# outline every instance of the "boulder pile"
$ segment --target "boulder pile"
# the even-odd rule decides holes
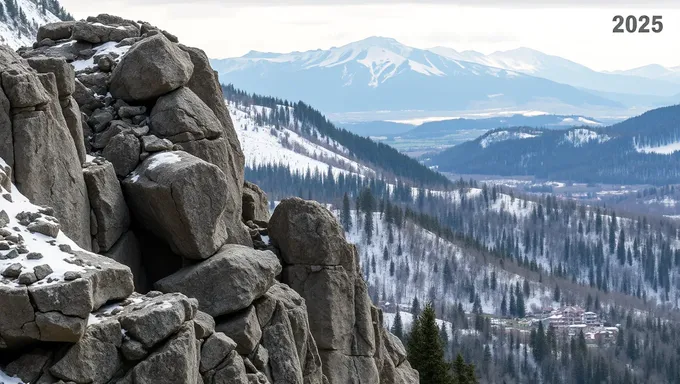
[[[270,217],[266,194],[257,186],[244,181],[244,158],[215,73],[203,51],[179,44],[176,37],[149,24],[101,14],[81,21],[53,23],[40,28],[35,46],[14,52],[0,45],[0,327],[0,375],[31,383],[225,383],[248,384],[418,383],[418,373],[410,368],[401,342],[382,327],[382,312],[371,303],[358,266],[356,249],[346,241],[337,220],[319,204],[298,199],[284,200]]]

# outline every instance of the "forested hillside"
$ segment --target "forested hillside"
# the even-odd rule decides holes
[[[22,46],[26,46],[31,45],[34,40],[39,27],[48,23],[60,21],[73,20],[73,17],[61,5],[58,0],[0,0],[0,43],[6,44],[16,49]]]
[[[489,174],[509,176],[529,175],[544,179],[581,182],[597,182],[617,184],[649,184],[662,185],[677,182],[680,176],[680,106],[672,106],[654,110],[612,126],[603,128],[583,127],[566,130],[553,130],[526,128],[505,128],[491,131],[477,139],[446,150],[432,156],[428,163],[437,166],[440,171],[469,174]]]
[[[255,100],[246,106],[230,101],[229,106],[244,152],[255,158],[246,169],[246,178],[264,188],[272,203],[294,195],[327,203],[346,228],[348,238],[358,245],[364,278],[374,301],[379,302],[386,312],[384,325],[394,329],[397,316],[403,320],[400,333],[408,343],[412,317],[431,302],[437,318],[448,325],[439,331],[449,362],[459,354],[476,365],[476,375],[485,383],[601,383],[604,376],[625,383],[644,382],[651,377],[658,382],[675,382],[679,354],[677,350],[680,297],[680,248],[677,223],[667,219],[631,215],[609,209],[583,206],[548,195],[528,197],[500,187],[459,180],[444,188],[425,188],[409,179],[388,177],[351,155],[345,144],[322,135],[311,124],[303,130],[298,120],[284,115],[295,108],[279,100],[269,104],[285,108],[261,107]],[[549,326],[551,313],[573,305],[592,312],[599,324],[574,332]],[[644,357],[653,350],[662,363],[652,364]],[[651,322],[662,326],[644,329]],[[583,138],[575,135],[574,143]]]
[[[415,160],[384,144],[377,143],[367,138],[352,133],[344,129],[338,128],[319,112],[301,101],[295,103],[275,98],[245,93],[229,85],[223,87],[225,98],[234,104],[235,108],[245,109],[251,106],[258,106],[252,117],[259,126],[264,125],[276,129],[285,129],[295,133],[304,135],[313,142],[332,141],[347,150],[345,154],[351,159],[362,163],[387,178],[407,180],[419,185],[423,185],[444,187],[450,184],[449,180],[444,176],[425,167]]]

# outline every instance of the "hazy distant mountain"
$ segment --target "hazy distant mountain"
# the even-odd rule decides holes
[[[668,69],[660,74],[658,68],[641,68],[628,71],[608,73],[598,72],[575,62],[556,56],[550,55],[528,48],[521,48],[505,51],[498,51],[488,55],[473,51],[458,52],[451,48],[437,47],[429,51],[456,60],[465,60],[492,67],[501,68],[547,79],[581,88],[585,88],[599,91],[639,95],[670,96],[680,93],[680,86],[673,81],[680,81],[680,69],[676,68],[678,72]],[[666,72],[675,74],[676,78],[665,77]]]
[[[668,68],[657,64],[651,64],[646,66],[620,71],[612,71],[611,73],[630,76],[634,76],[673,82],[680,84],[680,66]]]
[[[295,100],[305,100],[319,106],[325,112],[420,110],[455,110],[528,107],[549,111],[587,107],[615,109],[623,106],[619,103],[568,85],[511,70],[444,56],[435,52],[408,47],[390,38],[373,37],[337,48],[283,54],[252,52],[240,58],[212,60],[213,67],[219,72],[222,81],[258,93],[272,94]]]
[[[608,127],[579,127],[566,130],[553,130],[529,128],[502,128],[489,132],[475,140],[453,147],[431,157],[431,165],[437,165],[440,171],[459,173],[503,175],[529,175],[552,180],[568,180],[584,182],[602,182],[618,184],[653,184],[662,185],[676,182],[680,177],[680,105],[657,109]]]

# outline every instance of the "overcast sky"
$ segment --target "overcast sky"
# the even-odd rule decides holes
[[[145,20],[177,35],[182,43],[204,49],[211,58],[239,57],[251,50],[278,52],[300,51],[339,46],[371,36],[392,37],[407,45],[419,48],[445,46],[460,50],[476,50],[487,54],[497,50],[506,50],[524,46],[569,59],[599,70],[627,69],[653,63],[671,67],[680,65],[680,51],[677,47],[680,36],[680,0],[649,0],[653,5],[623,4],[616,0],[547,0],[502,1],[498,0],[434,0],[415,2],[396,0],[211,0],[59,0],[77,19],[100,13],[110,13],[137,20]],[[617,15],[662,15],[664,28],[661,33],[614,34],[612,18]]]

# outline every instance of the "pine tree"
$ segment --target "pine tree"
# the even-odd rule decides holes
[[[556,302],[560,302],[561,296],[561,294],[560,289],[558,285],[556,285],[554,290],[553,299]]]
[[[474,370],[474,365],[470,364],[466,364],[461,354],[459,353],[453,365],[454,376],[453,379],[453,383],[458,384],[474,384],[478,383]],[[421,381],[422,384],[422,378]]]
[[[507,306],[506,294],[504,294],[502,299],[501,306],[501,312],[502,316],[506,316],[508,311]]]
[[[403,341],[404,336],[403,329],[403,325],[399,309],[398,307],[397,310],[393,324],[390,331],[393,334],[401,340]]]
[[[450,364],[445,361],[444,354],[444,350],[441,342],[440,331],[436,323],[434,310],[430,302],[428,303],[421,314],[414,320],[413,325],[407,346],[409,359],[412,367],[418,371],[420,376],[420,382],[423,384],[453,384],[454,382],[450,374]]]
[[[352,221],[350,209],[350,200],[348,195],[345,191],[343,198],[343,207],[342,211],[341,220],[343,227],[346,232],[350,231],[352,227]]]
[[[419,301],[417,297],[414,297],[413,301],[412,302],[411,313],[414,317],[419,315],[420,311],[420,306]]]
[[[619,262],[620,265],[624,265],[626,262],[626,255],[625,240],[625,236],[623,228],[622,228],[619,235],[619,240],[617,248],[617,258]]]

